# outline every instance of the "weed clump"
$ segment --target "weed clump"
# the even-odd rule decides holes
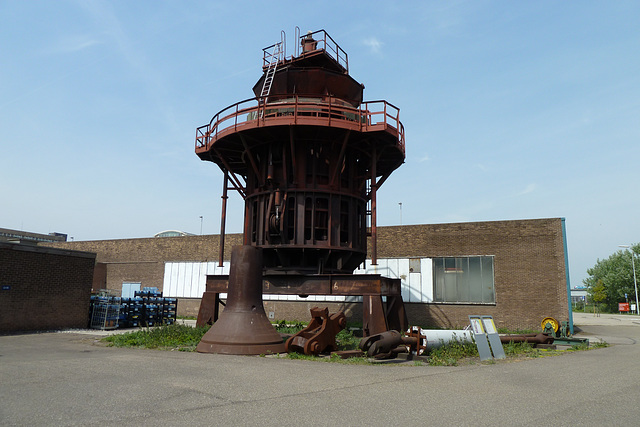
[[[204,334],[208,331],[209,326],[203,327],[193,327],[186,325],[176,324],[150,328],[146,328],[122,334],[111,335],[101,340],[111,346],[170,350],[185,351],[195,351],[196,347]]]
[[[475,343],[459,341],[460,340],[454,340],[442,346],[431,350],[427,359],[430,366],[457,366],[460,360],[467,358],[478,357],[478,351]]]

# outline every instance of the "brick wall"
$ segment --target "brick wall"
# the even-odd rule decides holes
[[[406,307],[410,323],[416,325],[455,328],[467,326],[469,314],[492,315],[497,325],[515,329],[539,329],[543,317],[551,316],[561,321],[568,319],[568,305],[561,218],[547,219],[378,227],[378,258],[435,257],[479,255],[494,255],[496,303],[491,305],[434,303],[430,304],[410,303]],[[98,262],[106,265],[106,282],[109,289],[120,291],[123,281],[141,282],[143,286],[154,286],[162,288],[165,261],[209,261],[218,259],[219,235],[54,243],[46,245],[96,252]],[[265,301],[265,311],[273,311],[275,319],[308,320],[310,307],[320,303]],[[180,299],[178,306],[178,315],[196,315],[200,299]],[[361,309],[359,305],[327,304],[332,312],[343,308],[357,321],[361,320]],[[229,260],[232,246],[243,243],[241,234],[226,235],[225,259]]]
[[[207,235],[203,236],[195,236],[156,238],[122,239],[114,240],[43,243],[42,245],[59,248],[72,248],[76,250],[92,252],[98,254],[96,260],[100,277],[95,280],[94,288],[101,286],[116,292],[121,292],[123,282],[140,282],[142,287],[157,287],[162,290],[164,275],[164,262],[169,261],[217,261],[219,257],[219,249],[220,241],[218,235]],[[230,259],[231,250],[233,246],[242,244],[242,234],[232,234],[225,237],[225,259]]]
[[[90,294],[95,260],[95,254],[27,245],[0,243],[0,308],[0,332],[6,332],[61,329],[66,328],[86,328],[88,323]]]
[[[382,227],[378,228],[378,257],[432,257],[478,255],[494,255],[495,287],[496,305],[450,304],[408,304],[407,309],[410,320],[416,323],[449,328],[454,328],[468,324],[468,314],[492,315],[498,327],[504,326],[513,329],[539,329],[543,317],[552,316],[560,321],[568,320],[568,305],[562,218],[548,219],[406,226]]]

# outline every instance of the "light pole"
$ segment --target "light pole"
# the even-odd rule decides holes
[[[629,245],[619,245],[619,247],[624,248],[630,248],[630,253],[632,262],[632,266],[634,282],[635,295],[636,303],[636,314],[640,315],[640,307],[638,301],[638,297],[637,282],[636,278],[634,257],[633,248]]]
[[[202,226],[203,228],[203,216],[199,216],[201,224],[200,231],[200,235],[202,235],[203,231]]]
[[[399,202],[401,203],[397,203],[399,204],[400,216],[400,225],[403,225],[402,220],[402,202]]]

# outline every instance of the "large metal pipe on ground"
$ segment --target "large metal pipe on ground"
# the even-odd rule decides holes
[[[426,337],[426,344],[427,352],[446,344],[448,344],[457,341],[465,343],[468,342],[473,342],[473,335],[471,330],[436,330],[420,329],[421,333]]]
[[[465,343],[473,341],[472,331],[462,330],[428,330],[417,327],[412,327],[405,337],[399,332],[392,330],[366,337],[362,339],[359,345],[360,349],[370,357],[379,356],[395,357],[395,354],[409,351],[420,355],[423,351],[428,352],[434,349],[450,343],[457,342]]]

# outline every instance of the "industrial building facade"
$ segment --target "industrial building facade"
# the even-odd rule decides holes
[[[32,331],[74,328],[86,328],[89,320],[89,305],[96,255],[92,253],[25,244],[4,242],[0,242],[0,334],[21,331]]]
[[[562,321],[571,321],[564,218],[378,227],[378,262],[374,266],[369,259],[355,273],[375,273],[402,280],[402,294],[410,324],[429,327],[456,328],[468,325],[468,315],[492,315],[498,327],[513,329],[539,329],[542,319],[550,316]],[[225,242],[225,262],[221,267],[218,262],[220,237],[215,235],[93,241],[42,243],[44,245],[97,253],[94,289],[104,288],[126,294],[140,287],[159,287],[165,296],[179,297],[178,314],[196,316],[208,274],[227,274],[231,248],[242,243],[242,234],[227,234]],[[358,297],[323,296],[264,295],[265,311],[275,320],[309,320],[309,308],[326,305],[332,312],[343,310],[351,322],[357,323],[361,318],[361,305]]]

